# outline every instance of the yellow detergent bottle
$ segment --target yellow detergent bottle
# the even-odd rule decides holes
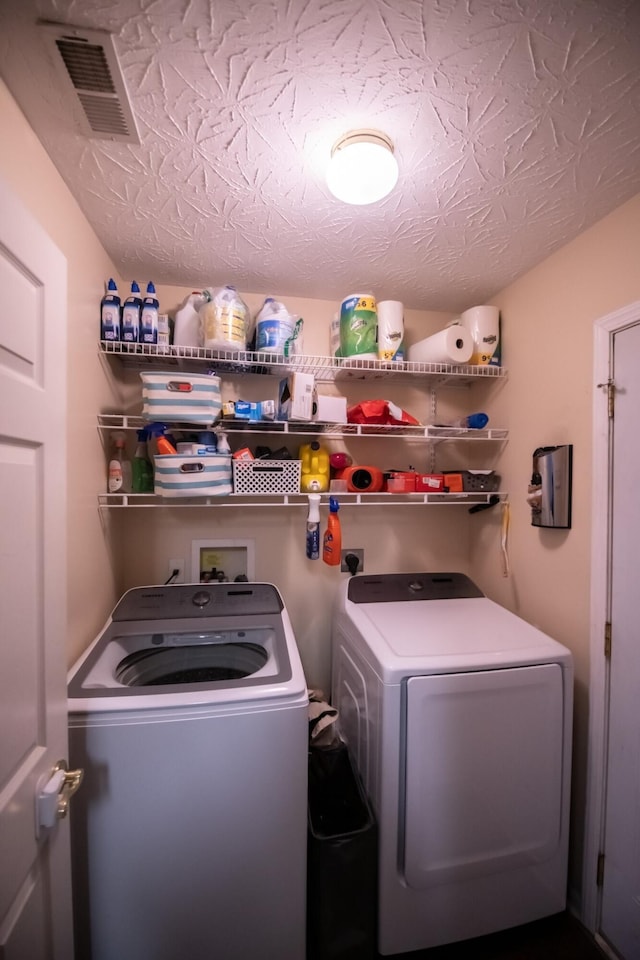
[[[320,445],[319,441],[312,441],[311,443],[302,445],[299,451],[299,457],[301,461],[301,491],[308,493],[319,493],[328,491],[330,479],[330,465],[328,451]]]

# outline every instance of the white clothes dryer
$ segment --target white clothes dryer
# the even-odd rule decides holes
[[[456,573],[355,576],[342,585],[333,621],[332,701],[339,711],[341,728],[378,818],[379,850],[378,949],[384,955],[422,949],[484,935],[562,911],[566,904],[571,748],[573,672],[571,651],[486,597],[467,577]]]
[[[70,761],[86,773],[74,803],[71,823],[77,958],[81,960],[211,960],[241,960],[260,956],[302,960],[305,954],[308,704],[305,679],[289,617],[277,588],[264,582],[146,587],[128,591],[116,606],[105,628],[69,673]]]

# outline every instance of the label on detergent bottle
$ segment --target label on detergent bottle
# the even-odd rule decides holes
[[[292,336],[294,328],[294,324],[289,320],[274,318],[258,321],[256,328],[256,350],[266,352],[283,352],[286,341]]]
[[[309,522],[307,523],[306,544],[306,554],[307,558],[312,560],[319,559],[320,555],[320,530],[319,523]]]

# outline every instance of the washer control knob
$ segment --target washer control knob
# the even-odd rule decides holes
[[[205,591],[198,591],[193,595],[192,599],[192,603],[197,606],[201,608],[206,606],[210,602],[211,598],[209,593]]]

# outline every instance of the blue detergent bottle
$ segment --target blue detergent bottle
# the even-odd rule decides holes
[[[101,301],[101,339],[104,341],[115,341],[120,340],[121,320],[121,299],[118,293],[116,282],[112,278],[108,280],[107,290]]]
[[[147,285],[145,297],[142,302],[142,306],[140,324],[140,342],[146,344],[157,344],[158,338],[158,324],[159,302],[157,298],[154,284],[150,281]]]
[[[133,281],[131,284],[131,291],[125,300],[122,312],[122,340],[126,342],[137,343],[139,338],[141,307],[142,309],[142,299],[140,293],[140,289],[137,282]]]

